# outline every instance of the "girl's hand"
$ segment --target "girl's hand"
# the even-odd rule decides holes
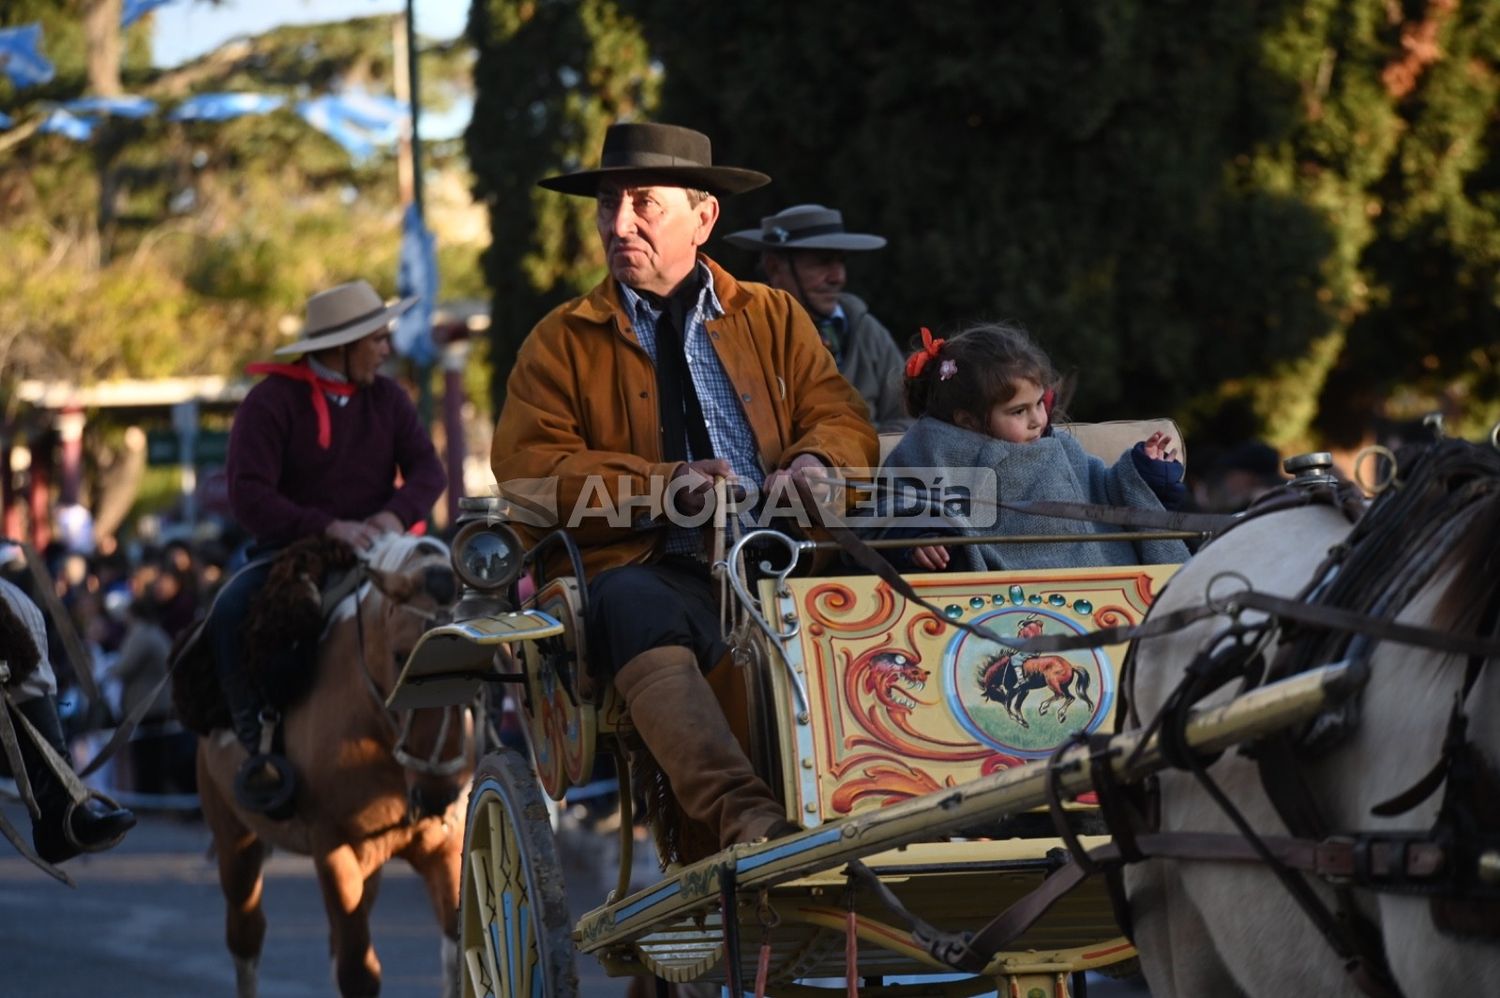
[[[938,545],[918,547],[912,550],[912,560],[915,565],[929,571],[941,571],[946,569],[950,559],[946,547]]]
[[[1146,456],[1152,460],[1167,461],[1177,460],[1176,451],[1171,446],[1172,438],[1164,433],[1156,432],[1143,442]]]

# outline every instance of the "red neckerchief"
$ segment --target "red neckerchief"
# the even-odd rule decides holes
[[[311,390],[312,402],[318,421],[318,443],[323,450],[331,446],[331,425],[329,409],[325,393],[346,397],[354,394],[357,388],[353,383],[329,380],[321,377],[306,364],[286,364],[267,362],[258,362],[247,365],[246,372],[250,374],[278,375],[309,384]]]

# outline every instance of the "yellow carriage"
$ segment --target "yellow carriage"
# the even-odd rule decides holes
[[[469,587],[453,622],[431,629],[408,660],[391,705],[409,707],[468,701],[480,687],[506,681],[524,714],[532,758],[501,750],[481,760],[470,797],[462,890],[461,949],[465,998],[576,994],[575,951],[595,957],[611,975],[651,975],[670,982],[710,981],[777,995],[831,995],[818,979],[858,979],[860,995],[1066,995],[1087,969],[1127,969],[1135,951],[1117,927],[1103,883],[1091,882],[1067,896],[1000,952],[956,959],[969,931],[1036,887],[1067,859],[1049,816],[1032,811],[1046,800],[1049,758],[1067,741],[1111,723],[1125,647],[1113,645],[1059,655],[1028,670],[959,623],[976,624],[1002,636],[1079,633],[1140,623],[1175,566],[910,576],[916,602],[875,576],[796,577],[791,568],[814,545],[766,532],[743,538],[724,563],[731,655],[709,675],[750,757],[802,832],[772,841],[719,850],[696,845],[691,828],[673,828],[670,862],[658,882],[631,893],[632,794],[622,791],[621,866],[617,888],[573,926],[542,793],[558,800],[591,777],[596,750],[615,756],[623,787],[630,787],[630,730],[614,691],[589,683],[580,558],[561,532],[524,557],[534,567],[571,554],[573,575],[547,580],[517,609],[501,593],[519,574],[522,556],[497,500],[465,500],[469,521],[454,541],[454,560]],[[1285,689],[1267,690],[1194,728],[1192,736],[1228,745],[1269,723],[1285,723],[1320,701],[1324,677],[1313,673]],[[1068,793],[1068,824],[1086,845],[1104,841],[1092,808],[1085,748],[1053,762],[1058,789]],[[786,569],[748,583],[747,544],[784,546]]]

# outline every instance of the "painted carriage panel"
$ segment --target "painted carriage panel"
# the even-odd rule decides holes
[[[784,667],[771,669],[775,701],[787,711],[778,724],[783,781],[801,824],[809,827],[868,808],[900,801],[1046,756],[1075,732],[1097,730],[1111,718],[1125,645],[1028,657],[950,625],[953,618],[980,624],[1004,637],[1079,633],[1139,622],[1177,565],[910,576],[909,581],[924,599],[943,610],[940,615],[905,599],[876,577],[788,579],[778,593],[767,582],[761,596],[773,619],[798,631],[781,646],[799,681],[794,684]]]
[[[578,585],[572,578],[553,579],[534,598],[532,606],[563,622],[565,628],[555,637],[519,646],[526,661],[526,687],[522,702],[526,733],[539,781],[548,796],[560,801],[569,788],[587,783],[591,775],[598,727],[596,709],[578,696],[578,669],[584,650],[581,623],[578,618]]]

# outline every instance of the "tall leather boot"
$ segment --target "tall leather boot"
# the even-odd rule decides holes
[[[220,688],[230,715],[234,733],[250,756],[259,754],[262,727],[260,716],[261,707],[260,698],[238,662],[229,662],[227,667],[216,660]]]
[[[19,739],[22,756],[41,815],[33,823],[33,843],[39,856],[50,863],[59,863],[86,851],[95,851],[111,847],[137,822],[133,813],[92,796],[75,805],[71,793],[27,733],[21,733]],[[20,702],[15,705],[67,765],[70,758],[53,697],[45,696]]]
[[[787,820],[784,806],[774,798],[768,786],[755,774],[689,648],[669,646],[640,653],[618,671],[614,682],[625,700],[633,724],[668,779],[674,794],[686,814],[717,832],[721,848],[796,831],[797,827]]]
[[[275,751],[262,751],[263,734],[269,731],[262,722],[262,698],[239,662],[233,658],[226,662],[216,656],[219,683],[231,718],[234,734],[245,748],[247,756],[237,772],[234,782],[235,799],[243,808],[281,820],[289,817],[292,811],[295,783],[290,762]]]

